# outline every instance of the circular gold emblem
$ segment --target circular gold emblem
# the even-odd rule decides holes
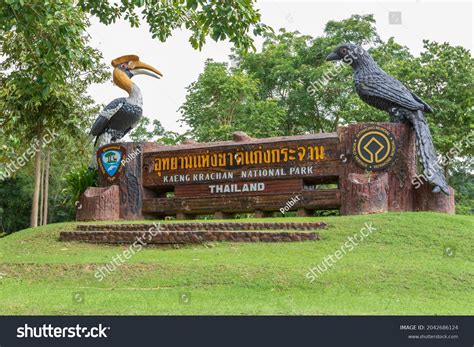
[[[362,129],[355,134],[352,149],[353,156],[357,165],[364,169],[371,171],[377,171],[385,169],[394,162],[396,151],[396,142],[392,133],[388,130],[380,126],[374,125]]]

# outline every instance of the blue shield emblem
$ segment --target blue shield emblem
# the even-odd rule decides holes
[[[99,170],[104,178],[108,181],[111,182],[115,181],[119,176],[122,170],[124,165],[123,163],[126,158],[126,150],[123,146],[117,145],[107,145],[99,149],[97,153],[97,158]]]
[[[105,172],[109,177],[113,177],[116,173],[118,171],[119,167],[121,164],[122,157],[122,153],[120,151],[114,150],[107,150],[101,154],[101,159],[103,167],[104,165]]]

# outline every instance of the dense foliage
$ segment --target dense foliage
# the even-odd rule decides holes
[[[152,37],[164,41],[171,36],[173,30],[185,28],[191,32],[189,41],[194,48],[201,49],[209,35],[214,41],[228,40],[238,47],[246,49],[253,47],[253,40],[251,34],[259,35],[272,29],[260,22],[260,13],[254,7],[255,0],[178,0],[168,1],[122,0],[118,2],[112,2],[105,0],[80,0],[79,2],[83,9],[98,17],[105,24],[110,24],[121,18],[127,19],[134,28],[140,25],[140,17],[144,19],[149,26]]]
[[[7,234],[17,230],[27,228],[29,224],[29,214],[31,207],[32,179],[24,174],[20,174],[0,182],[0,209],[0,234]]]
[[[177,144],[183,142],[186,138],[187,134],[179,134],[179,133],[167,130],[166,131],[159,120],[155,119],[151,122],[149,118],[144,115],[140,120],[136,127],[132,130],[129,136],[132,141],[137,142],[155,142],[160,143],[166,145],[172,145]]]
[[[274,136],[282,134],[279,128],[283,118],[283,111],[278,105],[276,101],[271,99],[261,100],[258,95],[259,83],[257,79],[240,71],[230,71],[225,64],[208,61],[203,72],[195,83],[188,87],[188,96],[181,110],[183,114],[183,120],[192,130],[192,135],[200,141],[212,141],[224,139],[229,139],[232,133],[237,130],[244,130],[249,134],[256,137],[263,137]]]
[[[68,202],[74,206],[76,206],[79,200],[80,195],[89,187],[96,187],[98,182],[97,183],[98,174],[97,170],[90,170],[85,165],[69,171],[65,176],[66,186],[64,190],[68,197]]]

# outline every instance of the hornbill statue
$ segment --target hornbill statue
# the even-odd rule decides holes
[[[113,80],[116,85],[126,91],[130,95],[126,98],[119,98],[115,99],[111,102],[101,111],[91,129],[90,135],[97,137],[94,144],[95,151],[99,147],[109,143],[116,142],[122,138],[133,128],[134,128],[142,116],[142,105],[143,103],[141,91],[137,85],[130,80],[134,75],[145,74],[159,79],[162,73],[153,67],[145,63],[140,61],[138,56],[134,55],[126,55],[112,60],[113,72]]]
[[[415,130],[417,148],[422,162],[425,177],[434,186],[433,192],[438,193],[442,191],[449,196],[449,188],[442,170],[437,161],[437,156],[433,145],[431,133],[423,112],[429,113],[434,112],[430,106],[396,79],[392,77],[382,70],[368,53],[362,47],[352,44],[342,44],[326,57],[327,61],[342,61],[350,65],[353,69],[353,75],[356,91],[361,99],[366,103],[376,108],[389,113],[391,122],[404,122],[410,124]]]

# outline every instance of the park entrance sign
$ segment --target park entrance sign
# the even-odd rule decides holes
[[[395,211],[431,210],[452,213],[454,208],[454,194],[447,195],[431,193],[431,187],[426,181],[416,185],[420,189],[415,189],[416,171],[415,142],[413,131],[406,124],[386,123],[373,124],[355,124],[338,128],[338,132],[294,136],[254,139],[243,133],[235,133],[232,141],[201,143],[189,141],[181,145],[167,146],[154,143],[124,143],[107,145],[99,149],[100,187],[85,192],[81,199],[81,207],[77,215],[77,220],[92,220],[111,219],[111,215],[123,219],[161,218],[167,216],[175,216],[179,219],[190,219],[198,215],[213,214],[218,218],[226,218],[238,213],[254,213],[258,218],[275,212],[293,210],[301,216],[309,215],[315,210],[339,209],[342,214],[358,214]],[[109,156],[112,160],[120,157],[118,168],[111,177],[107,170]]]
[[[202,144],[194,143],[155,150],[144,154],[143,187],[155,195],[155,199],[145,199],[143,210],[157,215],[177,214],[181,217],[188,218],[195,214],[203,214],[216,213],[222,217],[239,212],[254,212],[261,216],[270,211],[278,211],[294,195],[302,194],[306,196],[306,209],[329,208],[339,208],[340,198],[338,189],[331,189],[321,194],[314,194],[315,186],[332,184],[337,188],[337,174],[339,163],[337,156],[337,137],[332,134],[310,135],[261,139],[252,139],[242,133],[235,133],[233,141]]]

